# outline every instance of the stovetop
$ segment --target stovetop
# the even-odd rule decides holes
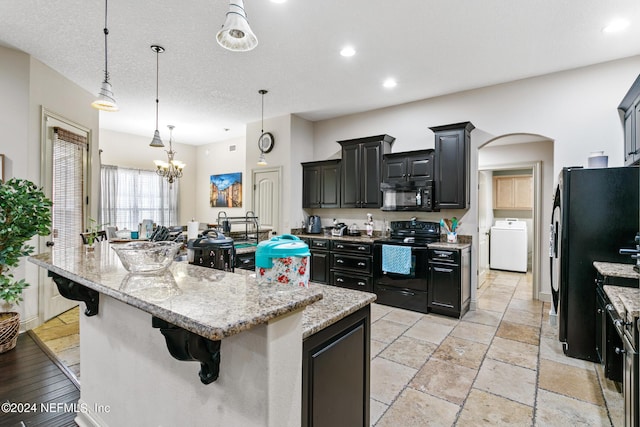
[[[391,229],[390,237],[375,241],[381,243],[403,244],[414,245],[424,245],[439,241],[440,237],[440,227],[439,223],[413,220],[407,221],[393,221],[390,223]]]

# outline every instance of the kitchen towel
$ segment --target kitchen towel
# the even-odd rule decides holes
[[[406,275],[410,274],[411,264],[411,246],[387,245],[382,245],[382,269],[384,272],[400,274]]]

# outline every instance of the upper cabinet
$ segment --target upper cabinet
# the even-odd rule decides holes
[[[340,208],[378,208],[382,206],[382,195],[380,189],[380,183],[382,179],[383,155],[389,153],[395,138],[388,135],[379,135],[370,137],[339,141],[342,147],[341,176],[341,199]]]
[[[531,175],[516,175],[512,176],[493,176],[493,209],[530,210],[533,208],[533,181]]]
[[[618,107],[624,122],[624,153],[625,165],[632,165],[640,163],[640,74]]]
[[[435,199],[434,203],[435,209],[465,209],[469,207],[470,179],[470,133],[475,127],[470,121],[455,124],[433,127],[429,128],[435,133]]]
[[[424,185],[425,182],[433,180],[434,170],[434,150],[423,150],[407,152],[386,154],[383,161],[383,182],[390,183],[400,183],[408,181],[414,181],[418,185]]]
[[[303,208],[336,208],[340,206],[340,160],[328,160],[325,161],[302,163],[303,173]]]

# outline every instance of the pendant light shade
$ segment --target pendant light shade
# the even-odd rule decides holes
[[[105,23],[103,31],[104,35],[104,50],[105,60],[104,77],[98,97],[92,104],[92,107],[102,111],[115,112],[119,110],[114,97],[111,85],[109,81],[108,64],[108,43],[107,45],[109,31],[107,25],[108,0],[105,0]]]
[[[242,0],[229,0],[229,10],[226,15],[226,19],[221,30],[216,34],[217,42],[224,48],[233,51],[247,51],[251,50],[257,46],[258,42],[257,38],[251,29],[249,25]]]
[[[163,47],[156,45],[152,45],[150,49],[156,53],[156,125],[154,135],[152,140],[150,144],[151,147],[164,147],[163,141],[161,140],[158,128],[158,114],[159,102],[158,91],[159,69],[159,54],[165,51]]]
[[[258,140],[258,144],[260,151],[259,159],[258,160],[257,165],[264,166],[268,164],[265,158],[265,151],[262,142],[265,135],[264,130],[264,95],[269,91],[262,89],[257,92],[261,95],[261,134]]]

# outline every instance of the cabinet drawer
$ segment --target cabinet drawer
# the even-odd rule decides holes
[[[323,250],[328,250],[329,248],[330,241],[327,239],[311,239],[310,242],[310,249],[312,250],[316,249]]]
[[[456,250],[429,249],[428,253],[429,261],[432,262],[439,262],[455,264],[459,264],[459,252],[460,251]]]
[[[345,255],[331,252],[331,267],[338,269],[344,269],[356,271],[365,274],[371,274],[371,266],[372,262],[371,257],[360,257],[353,255]]]
[[[373,285],[371,277],[357,275],[345,273],[339,271],[331,270],[331,283],[336,286],[357,290],[369,292],[373,292]]]
[[[335,239],[332,243],[332,250],[334,251],[356,253],[367,254],[371,254],[372,250],[372,245],[365,243],[350,242],[344,241],[335,241]]]

